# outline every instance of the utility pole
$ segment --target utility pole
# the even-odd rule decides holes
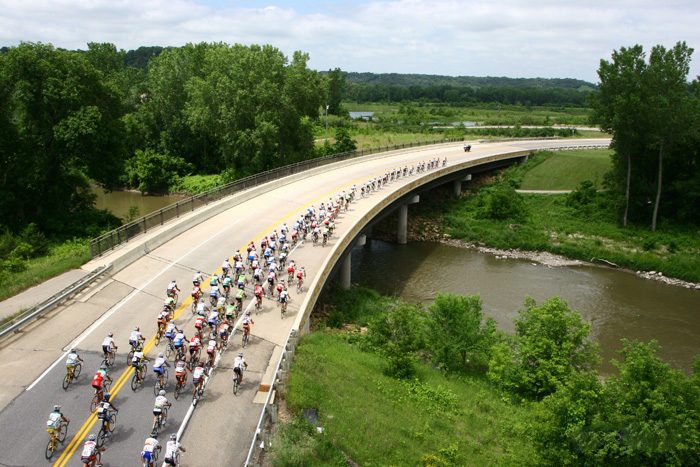
[[[326,139],[328,139],[328,113],[329,107],[328,103],[325,107],[325,117],[326,135]]]

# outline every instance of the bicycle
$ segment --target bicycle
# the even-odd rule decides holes
[[[188,367],[190,371],[193,371],[201,356],[201,347],[199,347],[193,354],[192,352],[190,359],[188,363]]]
[[[151,461],[147,462],[144,461],[142,464],[142,467],[156,467],[158,464],[158,449],[154,449],[152,453],[152,457]]]
[[[158,434],[160,430],[165,424],[167,420],[167,416],[168,410],[167,406],[162,408],[161,413],[158,414],[154,422],[152,430],[152,434]]]
[[[143,342],[139,341],[136,346],[131,345],[131,349],[127,355],[126,363],[128,367],[130,365],[133,359],[134,353],[137,351],[141,351],[143,347]],[[156,338],[156,345],[158,345],[159,339],[157,333]],[[159,328],[159,332],[160,334],[160,330]]]
[[[157,332],[155,336],[155,343],[154,341],[155,347],[159,345],[164,335],[165,331],[165,327],[163,324],[159,324],[159,326]]]
[[[255,313],[258,315],[262,308],[262,297],[260,297],[256,296],[255,307]]]
[[[249,342],[250,338],[250,332],[245,330],[243,332],[242,343],[242,347],[245,348]]]
[[[167,382],[168,372],[167,368],[164,368],[163,374],[158,376],[155,383],[154,388],[154,395],[157,396],[160,390],[166,388]]]
[[[194,387],[193,390],[193,399],[192,404],[196,406],[198,400],[202,397],[204,389],[204,385],[203,380],[204,380],[204,376],[202,376],[199,384]]]
[[[176,356],[175,360],[184,360],[185,358],[185,352],[184,345],[181,345],[175,349],[176,351]],[[166,358],[170,356],[167,352],[166,355],[165,353]],[[173,347],[174,349],[174,344]]]
[[[47,428],[50,438],[46,448],[45,455],[46,459],[50,460],[59,444],[63,444],[67,436],[67,430],[69,422],[62,422],[58,430],[51,428]]]
[[[287,300],[281,302],[281,319],[285,319],[284,318],[287,308]]]
[[[112,434],[116,428],[117,413],[113,413],[109,415],[111,421],[107,421],[107,419],[102,419],[102,425],[98,433],[97,437],[96,444],[98,448],[102,447],[108,434]]]
[[[176,378],[176,384],[174,392],[174,396],[176,400],[178,399],[181,394],[183,389],[186,384],[186,374],[180,378]]]
[[[174,344],[172,338],[168,338],[168,342],[164,351],[164,354],[166,359],[170,358],[170,357],[175,350]]]
[[[303,292],[303,279],[301,278],[299,278],[297,284],[296,290],[298,294]]]
[[[62,387],[65,391],[72,382],[76,380],[80,374],[82,369],[82,364],[79,362],[72,366],[67,367],[65,376],[62,383]]]
[[[130,385],[133,392],[143,385],[145,378],[146,368],[146,364],[142,364],[137,368],[135,368],[134,375],[132,376]]]
[[[96,389],[94,394],[91,400],[90,407],[90,412],[94,413],[97,407],[103,399],[104,392],[108,392],[111,383],[107,380],[103,380],[102,389],[98,390]]]
[[[110,352],[104,353],[102,362],[102,365],[106,365],[108,367],[112,367],[114,364],[115,357],[115,353],[116,352],[112,351]]]
[[[240,368],[240,372],[234,372],[235,376],[233,380],[233,395],[237,395],[240,388],[240,385],[242,380],[242,376],[243,368]]]

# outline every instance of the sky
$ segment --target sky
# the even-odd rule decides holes
[[[596,83],[600,59],[609,59],[613,50],[641,43],[647,51],[656,44],[670,47],[683,40],[691,47],[700,49],[700,0],[501,0],[497,1],[447,0],[151,0],[0,0],[0,46],[12,46],[23,42],[42,42],[69,49],[85,49],[88,42],[110,42],[125,50],[151,45],[178,46],[192,42],[219,42],[249,44],[271,44],[290,56],[296,49],[309,53],[311,69],[324,70],[338,67],[346,71],[481,76],[576,78]],[[700,74],[700,54],[697,50],[691,68],[691,79]]]

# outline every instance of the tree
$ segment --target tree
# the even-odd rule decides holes
[[[345,74],[338,68],[329,71],[327,75],[327,91],[328,99],[327,97],[328,113],[334,115],[340,115],[343,113],[341,104],[346,84],[345,79]]]
[[[489,376],[491,380],[504,387],[532,398],[539,399],[553,393],[575,373],[592,369],[598,361],[597,347],[588,338],[591,326],[584,322],[579,314],[571,310],[560,297],[552,297],[538,307],[533,299],[528,298],[515,323],[516,333],[510,345],[501,344],[494,349],[494,355],[489,364]]]
[[[134,156],[126,163],[126,176],[128,183],[132,186],[136,186],[143,193],[162,193],[167,192],[172,185],[177,181],[178,176],[184,174],[189,168],[187,164],[182,158],[166,154],[161,154],[149,149],[144,150],[137,150]]]
[[[480,296],[461,296],[450,294],[439,294],[429,309],[429,336],[430,348],[437,363],[449,370],[463,370],[471,366],[479,366],[488,362],[490,355],[490,350],[496,338],[496,328],[495,323],[491,318],[484,321]]]
[[[2,104],[0,157],[4,168],[0,186],[0,217],[15,231],[34,221],[44,232],[53,233],[77,229],[74,216],[92,210],[92,198],[89,187],[89,178],[107,187],[114,187],[122,170],[124,128],[120,119],[123,113],[119,92],[103,81],[101,74],[91,65],[83,54],[55,49],[51,45],[24,43],[0,55],[0,100]]]
[[[335,133],[335,142],[332,146],[332,150],[331,153],[336,153],[351,152],[356,150],[357,146],[356,141],[352,139],[347,128],[341,126],[336,128]]]
[[[672,153],[675,144],[687,134],[691,120],[690,95],[688,91],[687,81],[693,49],[683,43],[677,43],[670,51],[658,45],[652,49],[646,74],[646,84],[649,89],[649,97],[650,105],[653,111],[654,122],[650,129],[652,134],[651,146],[658,150],[657,186],[651,225],[651,230],[656,231],[663,182],[664,157],[668,153]]]

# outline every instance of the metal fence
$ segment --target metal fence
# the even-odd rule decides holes
[[[341,153],[299,162],[246,177],[182,200],[130,222],[89,241],[91,258],[97,257],[123,243],[149,230],[181,215],[248,188],[324,165],[366,155],[413,147],[451,142],[463,141],[455,138],[430,141],[414,142]]]
[[[110,270],[113,266],[109,265],[99,267],[84,277],[65,288],[40,304],[29,309],[0,326],[0,338],[17,331],[29,322],[40,317],[60,304],[75,294],[81,291]]]

